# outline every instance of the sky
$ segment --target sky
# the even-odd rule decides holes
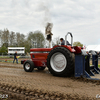
[[[84,45],[86,46],[89,45],[96,45],[100,44],[100,0],[0,0],[0,30],[2,30],[5,28],[6,28],[10,31],[18,32],[22,33],[26,35],[31,31],[33,31],[33,32],[38,30],[45,34],[45,27],[47,22],[49,22],[53,23],[53,27],[52,31],[53,35],[53,39],[57,38],[55,37],[65,38],[65,34],[66,36],[67,32],[71,32],[73,35],[73,42],[79,41],[80,42]],[[70,36],[68,36],[68,40],[70,41]]]

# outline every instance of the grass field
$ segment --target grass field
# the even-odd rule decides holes
[[[99,69],[100,68],[100,64],[98,64]]]
[[[0,56],[0,58],[11,58],[8,56]]]
[[[13,60],[15,59],[11,58],[6,58],[2,57],[4,58],[0,58],[0,62],[7,63],[13,63]],[[19,60],[18,58],[18,63],[21,63],[21,59],[22,61],[21,57]],[[15,61],[16,63],[16,60]]]

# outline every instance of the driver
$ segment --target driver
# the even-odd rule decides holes
[[[60,37],[61,45],[65,45],[65,41],[62,37],[61,39]],[[71,45],[70,44],[67,40],[66,43],[67,45]]]

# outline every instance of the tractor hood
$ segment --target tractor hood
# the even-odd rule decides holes
[[[53,49],[51,48],[32,48],[31,47],[30,52],[49,52]]]

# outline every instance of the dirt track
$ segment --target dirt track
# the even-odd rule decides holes
[[[88,82],[76,80],[73,78],[55,77],[50,74],[47,68],[43,71],[39,71],[36,69],[35,68],[34,72],[29,73],[24,71],[22,65],[18,64],[10,64],[10,67],[8,63],[4,63],[4,65],[1,65],[3,63],[0,63],[0,83],[1,90],[4,90],[9,91],[13,93],[20,93],[19,99],[22,95],[26,97],[26,95],[29,99],[27,100],[31,100],[30,98],[36,98],[32,100],[40,99],[38,100],[56,100],[54,99],[61,100],[72,100],[77,99],[75,100],[82,99],[80,100],[89,99],[96,99],[96,95],[99,94],[100,94],[100,83],[97,84],[97,82],[95,83]],[[23,92],[27,91],[26,92],[26,93]],[[24,100],[26,98],[22,99]],[[5,66],[7,67],[4,67]],[[28,91],[30,92],[27,92]],[[11,93],[10,94],[11,96]]]

